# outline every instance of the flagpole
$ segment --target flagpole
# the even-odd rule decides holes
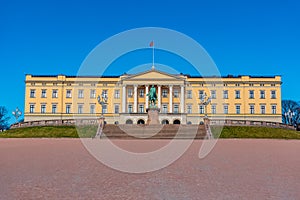
[[[153,44],[152,51],[153,49],[152,54],[152,62],[153,60],[152,65],[153,63],[152,67],[154,70],[154,41]]]

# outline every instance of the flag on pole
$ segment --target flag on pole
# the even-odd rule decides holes
[[[154,46],[154,42],[152,40],[150,43],[150,47],[153,47]]]

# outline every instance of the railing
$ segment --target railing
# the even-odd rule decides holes
[[[90,119],[73,119],[53,120],[47,120],[33,121],[17,123],[11,125],[10,129],[23,127],[44,126],[61,126],[76,125],[97,124],[98,120],[95,118],[96,119],[92,119],[88,118]],[[234,120],[226,119],[222,120],[214,119],[210,121],[210,125],[214,125],[239,126],[262,126],[267,127],[280,128],[296,130],[295,126],[280,123],[276,122],[256,121],[244,120]]]

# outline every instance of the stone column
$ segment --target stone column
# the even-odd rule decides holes
[[[184,85],[181,85],[181,103],[180,101],[181,109],[181,113],[184,113],[185,112],[185,108],[184,110],[185,107],[185,103],[184,100],[185,100]]]
[[[172,113],[173,103],[172,105],[173,95],[173,85],[169,85],[169,113]]]
[[[145,94],[146,106],[145,106],[147,110],[148,107],[149,102],[148,104],[148,98],[147,94],[149,93],[149,86],[147,85],[145,85]]]
[[[125,113],[126,111],[126,85],[123,85],[122,88],[122,113]]]
[[[137,113],[137,85],[134,85],[134,111],[132,112]]]
[[[159,109],[161,106],[161,85],[158,85],[158,96],[157,94],[158,101],[158,105],[157,103]]]

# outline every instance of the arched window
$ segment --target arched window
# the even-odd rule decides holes
[[[137,122],[137,124],[145,124],[145,121],[143,119],[139,119]]]
[[[173,121],[173,124],[180,124],[180,120],[177,119]]]
[[[162,120],[162,124],[169,124],[169,121],[167,119],[163,119],[165,120]]]
[[[126,122],[126,124],[133,124],[133,121],[131,119],[127,119]]]

